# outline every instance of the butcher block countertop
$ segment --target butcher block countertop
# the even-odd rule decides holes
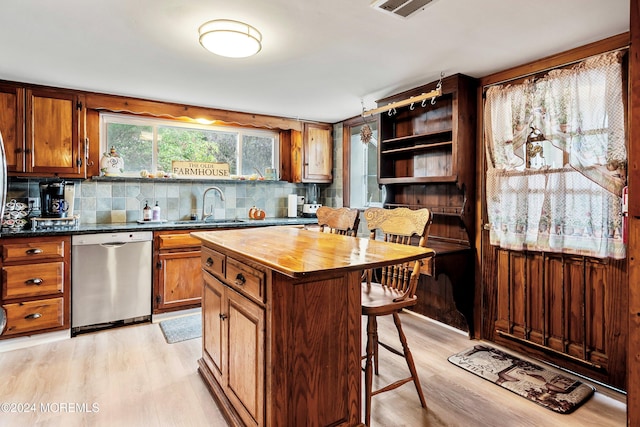
[[[357,238],[308,230],[298,227],[266,227],[257,229],[237,229],[220,232],[212,231],[192,232],[193,236],[220,249],[232,251],[290,277],[296,278],[315,273],[337,270],[347,271],[381,267],[385,265],[432,257],[436,254],[432,249],[403,245],[371,240],[367,238]]]

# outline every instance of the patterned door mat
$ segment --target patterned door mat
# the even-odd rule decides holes
[[[194,314],[196,315],[191,315],[170,319],[160,322],[160,327],[165,337],[166,341],[170,344],[196,338],[201,337],[202,333],[202,321],[201,314]]]
[[[451,363],[496,384],[540,405],[559,413],[567,414],[572,412],[593,395],[595,388],[572,378],[554,372],[491,347],[483,345],[476,345],[472,348],[451,356],[448,359]]]

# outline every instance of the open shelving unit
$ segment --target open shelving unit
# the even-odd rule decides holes
[[[473,234],[473,219],[472,204],[465,203],[467,199],[473,200],[475,183],[475,150],[476,80],[458,73],[441,81],[441,94],[432,101],[428,100],[380,114],[380,133],[378,183],[385,186],[386,194],[385,207],[405,206],[414,208],[429,207],[436,216],[454,216],[463,221],[466,236],[461,236],[457,229],[453,235],[446,228],[460,228],[457,224],[451,227],[441,227],[434,236],[443,240],[466,241],[470,246]],[[378,108],[434,90],[439,82],[433,82],[378,101]]]
[[[388,112],[381,112],[379,118],[380,142],[378,152],[378,183],[383,187],[385,207],[429,208],[434,214],[428,245],[437,251],[434,277],[427,278],[431,282],[419,286],[416,311],[457,327],[473,332],[472,310],[474,287],[473,261],[475,189],[476,104],[477,81],[465,75],[457,74],[441,80],[441,95],[435,98],[397,108]],[[413,98],[436,89],[439,82],[433,82],[378,101],[378,108]],[[437,300],[446,293],[453,293],[458,311],[465,317],[461,320],[447,318],[448,303]],[[443,272],[450,281],[438,276]]]

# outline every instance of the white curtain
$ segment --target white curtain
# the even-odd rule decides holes
[[[609,257],[618,259],[626,257],[622,237],[621,194],[626,182],[627,155],[626,150],[622,70],[622,52],[614,52],[588,59],[570,68],[552,71],[541,79],[528,80],[520,84],[494,86],[488,89],[485,104],[485,144],[488,169],[486,179],[488,216],[491,227],[491,244],[514,250],[526,249],[587,255],[602,258]]]

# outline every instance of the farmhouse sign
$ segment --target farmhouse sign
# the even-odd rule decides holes
[[[172,172],[173,176],[181,178],[213,179],[229,179],[230,176],[228,163],[212,162],[201,162],[179,161],[172,161]]]

